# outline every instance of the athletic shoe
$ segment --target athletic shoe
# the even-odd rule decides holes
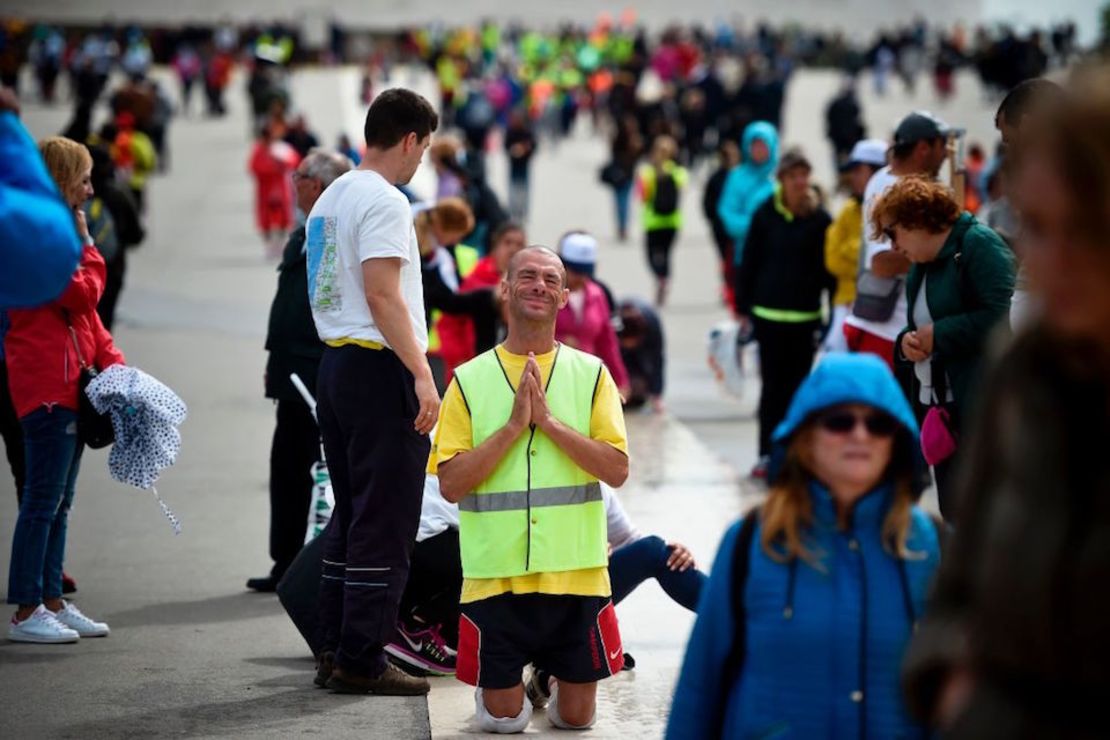
[[[550,674],[546,671],[532,667],[528,679],[525,683],[525,692],[533,707],[540,710],[546,706],[551,695],[550,684]]]
[[[9,626],[8,639],[14,642],[49,644],[74,643],[80,641],[80,636],[78,632],[68,627],[57,619],[55,615],[40,604],[34,612],[24,620],[20,621],[13,615]]]
[[[336,666],[327,682],[326,687],[336,693],[347,694],[367,694],[401,696],[414,696],[425,695],[430,691],[430,686],[426,679],[411,677],[392,664],[387,662],[385,670],[377,678],[370,678],[347,672],[340,667]]]
[[[448,646],[440,634],[438,625],[417,631],[408,630],[403,624],[398,623],[397,630],[398,639],[385,645],[384,650],[387,654],[409,666],[433,675],[447,676],[455,674],[457,653]]]
[[[71,602],[63,601],[63,609],[54,614],[55,618],[64,625],[75,631],[82,637],[103,637],[110,635],[110,629],[106,623],[94,621],[85,615]]]

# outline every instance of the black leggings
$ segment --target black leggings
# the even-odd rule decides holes
[[[762,389],[759,405],[759,452],[761,456],[770,454],[772,432],[785,416],[795,392],[811,370],[816,350],[819,326],[817,322],[785,323],[761,320],[757,318],[755,322],[755,337],[759,344],[759,358]]]
[[[449,645],[457,646],[459,608],[462,580],[462,570],[458,530],[449,528],[437,535],[416,543],[412,556],[409,577],[400,603],[399,618],[405,623],[419,622],[425,625],[441,624],[441,634]]]
[[[660,229],[646,232],[646,245],[649,264],[652,271],[657,278],[664,279],[670,277],[670,255],[677,233],[675,229]]]

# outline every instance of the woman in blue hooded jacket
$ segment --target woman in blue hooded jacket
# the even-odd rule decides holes
[[[733,244],[732,265],[739,265],[751,220],[757,209],[773,194],[775,182],[774,178],[778,161],[779,140],[776,128],[768,122],[757,121],[745,127],[741,141],[741,164],[730,171],[726,179],[716,210]]]
[[[916,506],[917,426],[911,409],[884,362],[868,355],[829,355],[798,389],[787,416],[775,431],[776,454],[771,490],[765,504],[732,527],[724,537],[701,601],[674,698],[667,738],[924,738],[927,732],[908,717],[898,681],[903,652],[923,611],[928,587],[939,562],[940,531],[927,514]]]

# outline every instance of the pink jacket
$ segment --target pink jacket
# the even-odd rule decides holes
[[[570,302],[558,313],[556,325],[556,340],[596,356],[602,360],[619,388],[627,388],[629,383],[627,371],[621,357],[618,340],[610,319],[610,307],[604,291],[591,280],[584,285],[585,301],[581,315],[577,316]]]

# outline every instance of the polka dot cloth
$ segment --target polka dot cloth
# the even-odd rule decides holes
[[[121,365],[114,365],[99,373],[88,385],[86,393],[97,412],[111,414],[115,437],[108,460],[110,473],[116,480],[143,489],[152,489],[162,470],[174,463],[180,449],[181,437],[177,428],[186,418],[187,410],[183,401],[164,384],[137,368]],[[181,528],[159,497],[159,503],[177,532]]]

